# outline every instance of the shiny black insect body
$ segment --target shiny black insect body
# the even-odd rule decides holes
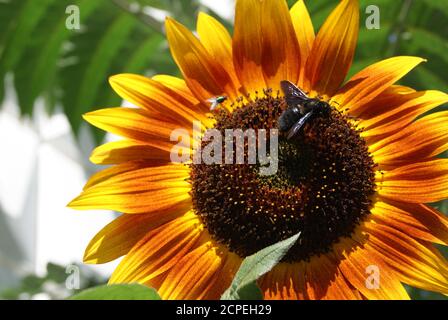
[[[281,88],[284,93],[286,102],[288,107],[285,111],[283,111],[278,120],[280,131],[286,133],[288,140],[295,136],[296,136],[306,121],[316,116],[328,116],[331,111],[331,107],[328,103],[317,98],[309,98],[306,93],[291,82],[285,80],[281,82]]]

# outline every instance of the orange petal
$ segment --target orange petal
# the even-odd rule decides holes
[[[270,16],[267,18],[261,18],[262,51],[262,58],[263,72],[267,86],[276,91],[280,89],[280,81],[284,80],[288,80],[294,83],[298,83],[301,65],[301,58],[296,36],[287,4],[285,0],[263,0],[261,3],[263,17]]]
[[[383,60],[365,68],[353,76],[337,93],[333,99],[335,101],[345,108],[349,108],[350,115],[358,116],[364,109],[366,105],[385,90],[405,75],[416,66],[426,60],[416,57],[400,56]]]
[[[199,101],[194,95],[189,88],[184,80],[173,76],[159,74],[152,77],[152,79],[160,83],[171,90],[177,96],[181,96],[189,102],[184,105],[199,113],[207,116],[210,112],[210,106],[204,104]]]
[[[213,246],[211,240],[184,256],[170,271],[165,280],[159,289],[159,293],[163,299],[189,300],[198,298],[208,286],[215,276],[221,269],[225,260],[223,253],[218,252],[218,248]]]
[[[447,123],[448,117],[448,112],[438,112],[422,118],[394,134],[383,139],[373,144],[369,147],[369,151],[374,155],[375,161],[382,164],[392,165],[396,165],[413,162],[417,160],[423,161],[438,155],[448,148],[448,127]],[[437,102],[432,105],[437,105]]]
[[[315,300],[325,299],[326,300],[357,300],[358,298],[353,289],[349,285],[338,268],[337,264],[329,259],[326,255],[323,255],[318,257],[312,257],[310,262],[306,264],[307,290],[310,299]]]
[[[170,136],[173,131],[177,129],[182,129],[179,124],[175,124],[161,118],[157,118],[153,115],[148,114],[145,110],[130,108],[121,108],[116,108],[102,109],[88,113],[83,116],[86,121],[99,128],[118,135],[144,142],[158,143],[163,149],[172,147],[175,143],[170,140]],[[182,138],[184,142],[187,141],[185,147],[190,147],[189,142],[190,137],[185,134]],[[192,131],[192,128],[188,127],[183,130]]]
[[[111,77],[109,81],[114,89],[122,98],[146,109],[160,113],[169,118],[174,123],[178,123],[186,127],[191,127],[194,121],[200,121],[208,123],[209,121],[206,115],[198,108],[182,95],[159,82],[139,75],[129,74],[120,74]]]
[[[386,110],[381,114],[368,120],[362,121],[361,126],[366,129],[362,134],[363,137],[381,136],[390,135],[391,133],[399,131],[411,123],[415,118],[440,105],[448,102],[448,95],[439,91],[429,91],[416,92],[412,94],[405,95],[405,101]]]
[[[310,54],[313,43],[315,38],[315,34],[313,25],[307,9],[303,0],[298,0],[293,6],[290,11],[291,18],[294,29],[299,46],[300,58],[301,62],[300,69],[300,73],[298,85],[306,91],[310,91],[310,88],[305,86],[305,68],[306,62]]]
[[[383,201],[376,201],[371,211],[373,220],[398,230],[415,238],[444,245],[448,245],[448,218],[436,210],[425,205],[420,204],[404,203],[388,200],[387,202]]]
[[[206,49],[210,54],[228,73],[234,84],[235,89],[240,87],[239,81],[235,71],[233,63],[232,44],[232,38],[224,26],[217,20],[211,16],[200,11],[198,18],[197,25],[197,31],[201,42]]]
[[[263,74],[262,65],[262,49],[263,45],[262,28],[262,4],[260,0],[237,0],[236,4],[233,43],[233,57],[235,70],[242,85],[247,93],[253,93],[261,90],[266,87]]]
[[[124,214],[114,220],[103,228],[90,242],[85,251],[84,258],[85,263],[99,264],[108,262],[116,259],[123,255],[127,254],[135,244],[145,236],[148,232],[177,217],[185,213],[182,211],[162,211],[149,214],[132,215]]]
[[[202,293],[197,296],[197,299],[202,300],[216,300],[220,299],[220,298],[227,288],[229,288],[235,275],[239,268],[241,264],[242,260],[239,256],[231,252],[227,252],[223,257],[222,267],[213,277],[206,288],[202,290]]]
[[[439,254],[435,254],[434,251],[427,246],[398,231],[393,228],[380,224],[366,223],[365,228],[369,235],[369,240],[368,245],[379,252],[391,268],[395,270],[399,278],[404,282],[410,285],[424,289],[448,294],[448,262]]]
[[[152,280],[168,271],[178,263],[187,254],[201,244],[199,241],[203,232],[203,228],[197,216],[193,213],[188,213],[168,223],[167,223],[156,229],[147,233],[132,249],[120,263],[109,280],[110,283],[127,283],[131,282],[148,283]]]
[[[448,197],[448,159],[439,159],[430,161],[408,165],[389,171],[385,171],[383,177],[378,182],[379,187],[378,194],[382,197],[397,201],[415,203],[429,203],[439,201]]]
[[[309,299],[309,297],[306,289],[305,272],[305,262],[292,263],[294,264],[284,263],[278,263],[270,272],[263,276],[259,283],[261,289],[264,295],[264,299],[269,300],[286,300]]]
[[[166,32],[172,55],[183,74],[188,86],[200,101],[204,102],[211,97],[221,95],[227,95],[232,99],[238,98],[237,88],[235,88],[231,78],[227,72],[210,54],[196,37],[185,27],[171,18],[167,18],[166,23]]]
[[[409,87],[400,85],[392,85],[387,88],[379,95],[363,106],[362,110],[356,115],[362,120],[368,120],[379,116],[389,111],[394,109],[403,104],[409,101],[412,94],[416,93],[417,91]]]
[[[367,246],[357,244],[352,240],[346,239],[335,246],[335,253],[340,261],[339,267],[345,278],[369,300],[396,300],[409,299],[409,297],[394,271],[389,267],[378,252]],[[369,271],[372,266],[377,267],[379,271],[379,284],[378,288],[370,286],[369,277],[372,274]]]
[[[157,167],[146,167],[111,175],[105,174],[99,181],[98,176],[94,176],[95,183],[88,183],[88,185],[79,196],[70,202],[69,207],[80,210],[99,209],[106,209],[129,213],[148,213],[163,210],[187,210],[191,208],[191,200],[189,194],[191,186],[186,180],[189,176],[188,169],[181,165],[173,164],[171,165],[164,165]]]
[[[165,150],[156,145],[154,146],[149,143],[147,143],[135,140],[123,140],[119,141],[116,141],[104,144],[94,149],[90,157],[90,161],[96,164],[108,165],[109,164],[117,164],[130,161],[152,161],[156,163],[165,163],[170,162],[170,150]],[[183,154],[190,154],[190,148],[183,147],[185,148],[181,148]]]
[[[343,82],[351,66],[357,42],[359,25],[359,5],[357,0],[343,0],[333,11],[327,19],[319,31],[313,44],[306,67],[306,77],[310,82],[311,89],[324,96],[330,97],[336,92]]]

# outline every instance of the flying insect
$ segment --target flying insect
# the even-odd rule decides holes
[[[217,107],[225,101],[227,100],[227,97],[225,96],[216,96],[218,97],[214,97],[206,100],[210,103],[211,103],[210,110],[210,111],[214,111]]]

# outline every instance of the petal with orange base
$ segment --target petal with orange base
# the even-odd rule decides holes
[[[309,298],[313,300],[356,300],[360,298],[352,287],[348,283],[338,268],[337,263],[329,259],[329,257],[323,255],[318,257],[312,257],[309,263],[306,264],[307,290]]]
[[[422,204],[415,204],[398,202],[387,200],[387,202],[383,201],[376,201],[371,211],[372,219],[377,222],[391,227],[415,238],[430,242],[446,245],[448,245],[448,218],[441,213],[434,209]]]
[[[85,251],[84,258],[85,263],[99,264],[108,262],[116,259],[123,255],[127,254],[138,241],[140,241],[148,232],[186,213],[183,211],[161,211],[148,214],[132,215],[124,214],[114,220],[103,228],[90,242]]]
[[[114,108],[102,109],[88,113],[83,116],[86,121],[99,128],[112,133],[128,138],[145,142],[150,141],[159,144],[163,147],[174,144],[170,139],[172,132],[179,128],[183,130],[178,132],[180,136],[182,132],[191,132],[193,128],[183,128],[178,124],[173,123],[166,119],[154,117],[144,110],[132,108],[120,108]],[[185,133],[182,137],[186,147],[190,147],[190,136]]]
[[[260,0],[236,0],[235,24],[232,47],[233,49],[233,55],[234,67],[240,81],[244,89],[245,93],[252,93],[263,90],[266,86],[264,79],[262,65],[262,48],[263,44],[262,31],[262,6]]]
[[[197,31],[201,42],[206,49],[215,60],[217,62],[226,70],[232,80],[234,87],[238,89],[240,88],[239,80],[234,69],[232,49],[232,39],[226,28],[217,20],[211,16],[200,11],[197,22]]]
[[[364,109],[366,105],[385,90],[392,85],[419,64],[425,60],[417,57],[403,56],[399,56],[383,60],[367,67],[356,74],[338,91],[332,100],[338,103],[344,109],[349,107],[349,113],[354,116],[358,116]]]
[[[305,270],[305,261],[292,264],[286,263],[280,263],[273,268],[270,272],[265,275],[259,280],[259,284],[266,300],[298,300],[309,299],[306,286]]]
[[[181,165],[174,164],[155,167],[141,168],[112,175],[104,175],[100,181],[94,176],[95,184],[90,183],[79,196],[70,202],[69,207],[80,210],[99,209],[106,209],[129,213],[148,213],[163,210],[187,210],[191,208],[191,201],[189,193],[191,186],[186,180],[188,177],[188,169]]]
[[[149,283],[154,279],[164,274],[179,263],[182,258],[201,244],[200,240],[203,233],[203,227],[196,215],[190,212],[167,223],[149,232],[139,241],[135,245],[118,266],[111,277],[109,283],[125,283],[130,282]]]
[[[357,244],[353,239],[345,239],[335,246],[335,255],[339,261],[339,268],[344,276],[351,284],[355,288],[365,297],[370,300],[407,300],[409,297],[403,286],[397,278],[397,274],[389,267],[379,253],[371,248],[359,243],[360,237]],[[371,276],[370,269],[379,271],[379,283],[370,282],[369,276]]]
[[[378,183],[379,188],[378,193],[381,197],[397,201],[413,203],[429,203],[439,201],[448,197],[448,158],[429,161],[402,166],[390,171],[385,171],[383,176]]]
[[[174,299],[181,300],[179,299],[187,300],[198,299],[220,271],[224,265],[226,252],[220,252],[218,247],[213,246],[212,242],[208,241],[203,244],[183,257],[170,271],[159,289],[159,293],[163,299],[171,300]]]
[[[424,289],[448,294],[448,273],[447,262],[441,255],[437,254],[426,245],[393,228],[384,225],[371,223],[366,223],[364,227],[369,234],[369,241],[367,246],[371,246],[373,250],[380,252],[383,258],[396,273],[397,277],[407,284]]]
[[[174,123],[178,123],[185,127],[190,128],[194,121],[201,121],[206,124],[210,122],[207,116],[198,108],[194,105],[190,104],[188,99],[167,87],[159,82],[149,78],[132,74],[119,74],[110,78],[110,82],[112,86],[124,99],[137,105],[144,104],[146,109],[160,113],[169,118]]]
[[[105,165],[114,164],[118,164],[131,161],[148,161],[156,163],[167,163],[171,161],[171,150],[165,150],[156,145],[156,146],[151,145],[151,143],[147,143],[135,140],[123,140],[119,141],[115,141],[104,144],[94,149],[90,157],[92,163]],[[191,149],[186,147],[179,147],[178,151],[188,155],[191,153]]]
[[[275,91],[280,90],[280,82],[283,80],[288,80],[294,83],[298,82],[302,61],[298,44],[288,7],[286,1],[270,0],[263,0],[261,3],[261,10],[263,16],[269,15],[269,18],[265,18],[261,19],[262,51],[262,69],[267,86]]]
[[[327,19],[319,31],[314,41],[306,66],[306,77],[310,82],[310,86],[311,90],[325,97],[331,97],[339,88],[342,84],[351,66],[358,38],[359,24],[359,5],[357,0],[343,0],[339,4],[333,11]]]
[[[315,37],[314,28],[310,17],[307,9],[303,0],[298,0],[293,6],[290,11],[291,18],[294,29],[299,46],[300,58],[301,62],[300,67],[300,74],[298,83],[299,87],[306,91],[310,91],[309,84],[305,80],[305,69],[306,63],[311,51]]]
[[[396,133],[381,140],[369,146],[369,150],[374,155],[375,161],[382,164],[389,165],[398,165],[427,160],[436,156],[448,149],[448,127],[447,123],[448,117],[448,112],[438,112],[422,118]]]
[[[233,99],[239,96],[230,76],[223,68],[204,47],[201,43],[187,28],[171,18],[167,18],[165,26],[172,55],[183,74],[185,80],[190,89],[200,101],[204,102],[211,97],[221,95],[226,95]]]

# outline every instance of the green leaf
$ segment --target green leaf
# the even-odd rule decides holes
[[[92,288],[81,292],[71,297],[70,300],[162,300],[158,294],[155,289],[147,287],[142,285],[136,284],[116,284],[114,285],[105,285]]]
[[[288,251],[295,243],[299,237],[300,233],[296,234],[296,235],[265,248],[254,254],[245,258],[233,280],[232,284],[224,293],[221,298],[223,300],[236,300],[254,298],[261,299],[261,293],[256,284],[256,280],[263,275],[268,272],[278,263],[279,263]]]

